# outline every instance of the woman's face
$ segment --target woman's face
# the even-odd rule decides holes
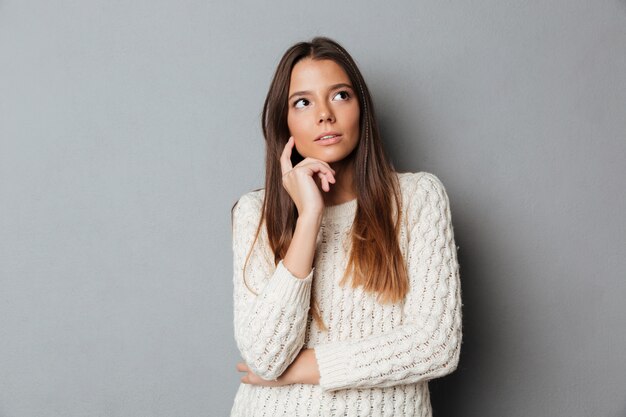
[[[358,100],[348,76],[338,64],[331,60],[316,60],[305,58],[297,63],[292,70],[288,98],[288,125],[290,133],[294,138],[297,151],[304,157],[311,157],[330,163],[341,161],[355,149],[359,139],[359,124],[360,110]],[[330,135],[335,137],[328,139],[319,139]]]

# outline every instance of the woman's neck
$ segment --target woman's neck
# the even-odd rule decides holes
[[[328,164],[335,170],[335,184],[330,183],[330,191],[326,192],[322,191],[325,206],[329,206],[341,204],[352,200],[356,198],[356,192],[354,184],[354,162],[344,160]]]

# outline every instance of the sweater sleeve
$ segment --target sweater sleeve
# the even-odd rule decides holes
[[[451,373],[458,365],[462,335],[459,269],[448,198],[443,185],[437,177],[427,172],[414,174],[408,209],[409,244],[406,260],[410,283],[410,289],[404,301],[403,324],[390,331],[356,340],[348,340],[319,345],[314,348],[320,372],[320,386],[327,391],[350,388],[369,387],[386,387],[428,380]]]
[[[301,279],[293,275],[283,264],[282,259],[275,267],[272,254],[262,229],[251,253],[245,272],[245,283],[243,269],[247,254],[252,245],[261,213],[262,202],[259,197],[248,193],[241,197],[233,209],[232,216],[232,224],[234,320],[234,333],[237,346],[243,359],[254,373],[266,380],[276,380],[296,358],[304,343],[314,267],[306,278]]]

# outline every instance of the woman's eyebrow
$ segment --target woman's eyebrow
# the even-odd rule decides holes
[[[354,88],[349,84],[345,83],[339,83],[337,84],[332,85],[327,89],[329,90],[333,90],[337,88],[344,87],[346,87],[352,89]],[[299,91],[293,93],[289,96],[288,100],[291,100],[294,96],[312,94],[311,91]]]

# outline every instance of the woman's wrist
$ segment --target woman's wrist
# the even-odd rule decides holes
[[[296,228],[298,224],[300,224],[305,227],[314,227],[318,228],[320,227],[323,214],[322,212],[305,212],[298,215],[298,218],[296,220]]]
[[[297,218],[296,228],[283,262],[285,266],[292,274],[298,278],[304,278],[308,276],[312,268],[316,246],[317,237],[321,226],[321,219],[313,216],[307,216]]]
[[[316,357],[314,348],[308,348],[303,351],[304,358],[303,363],[303,383],[307,384],[318,385],[320,377],[319,369]]]
[[[284,374],[285,384],[310,384],[315,385],[319,384],[319,380],[320,376],[314,349],[310,348],[306,348],[300,351],[297,357]]]

